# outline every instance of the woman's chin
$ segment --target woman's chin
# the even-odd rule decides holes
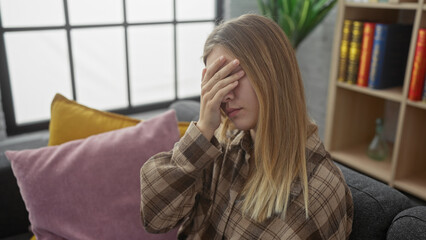
[[[255,125],[254,124],[244,123],[237,121],[232,121],[231,119],[231,121],[233,124],[235,128],[236,129],[244,131],[247,131],[255,128]]]

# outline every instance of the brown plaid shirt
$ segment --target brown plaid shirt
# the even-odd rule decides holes
[[[141,170],[141,215],[144,226],[147,231],[157,233],[166,232],[180,225],[178,239],[185,239],[347,239],[352,229],[353,205],[350,191],[346,184],[341,172],[332,162],[329,155],[324,148],[316,132],[309,137],[306,150],[307,158],[309,193],[309,219],[305,218],[304,202],[301,184],[298,180],[292,183],[290,201],[285,221],[278,216],[270,218],[260,223],[253,220],[243,215],[241,210],[242,202],[239,194],[248,176],[251,140],[249,134],[245,132],[239,132],[228,146],[219,144],[215,137],[210,143],[192,122],[186,133],[171,151],[157,154],[145,163]]]

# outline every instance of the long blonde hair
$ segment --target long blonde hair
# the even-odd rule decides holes
[[[246,14],[236,19],[225,22],[216,27],[206,40],[203,57],[205,62],[207,57],[215,46],[221,46],[228,50],[239,60],[242,67],[249,79],[258,99],[259,105],[259,112],[256,135],[254,142],[254,154],[255,168],[245,185],[241,194],[245,197],[242,206],[244,214],[260,222],[274,215],[278,215],[285,218],[290,196],[292,182],[298,179],[302,184],[306,217],[308,217],[308,189],[305,150],[309,120],[306,107],[303,84],[294,51],[287,37],[278,25],[270,19],[255,14]],[[230,120],[225,116],[222,122],[222,137],[225,138],[225,132],[231,128]]]

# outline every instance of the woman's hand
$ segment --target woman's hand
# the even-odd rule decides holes
[[[219,126],[221,122],[221,117],[220,108],[224,97],[238,85],[238,80],[242,78],[245,74],[243,70],[236,71],[239,66],[239,61],[236,59],[225,65],[226,60],[225,57],[221,56],[203,70],[202,75],[201,93],[200,116],[197,126],[204,136],[210,141],[215,131]]]

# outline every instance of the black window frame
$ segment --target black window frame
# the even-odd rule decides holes
[[[178,79],[177,56],[177,35],[176,33],[178,24],[197,23],[211,22],[217,25],[223,18],[223,0],[215,0],[216,8],[215,18],[212,20],[176,21],[176,0],[173,0],[173,21],[130,23],[127,22],[126,4],[126,0],[122,0],[123,8],[123,23],[111,24],[103,24],[77,25],[71,26],[69,21],[68,0],[63,0],[65,22],[65,26],[43,27],[30,27],[4,28],[2,23],[1,12],[0,15],[0,81],[1,96],[4,115],[4,119],[6,124],[6,132],[7,136],[11,136],[26,133],[48,129],[50,120],[33,122],[19,125],[16,122],[9,72],[4,35],[7,32],[39,31],[46,30],[66,30],[70,69],[73,100],[78,101],[76,94],[74,65],[72,52],[71,29],[91,28],[114,27],[123,27],[125,35],[126,77],[128,98],[128,106],[124,108],[108,110],[115,113],[129,115],[165,108],[174,102],[180,100],[200,100],[200,96],[185,98],[178,98]],[[175,85],[174,92],[175,98],[172,100],[134,106],[131,103],[131,93],[130,74],[129,70],[128,27],[132,26],[155,25],[157,24],[173,24],[174,62],[174,81]]]

